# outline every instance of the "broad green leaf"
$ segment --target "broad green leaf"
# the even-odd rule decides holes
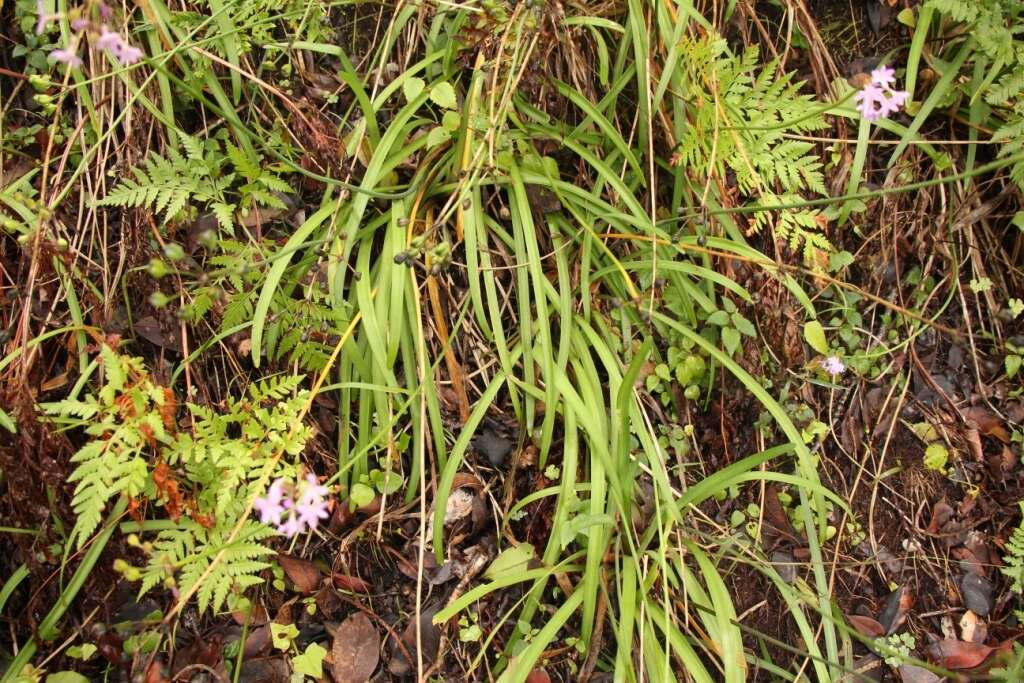
[[[746,318],[738,313],[733,313],[731,317],[732,322],[738,331],[750,337],[756,337],[756,329],[752,323]]]
[[[805,324],[804,329],[804,337],[807,343],[817,352],[822,355],[829,355],[829,348],[824,330],[821,324],[816,320],[812,320]]]
[[[1014,354],[1010,354],[1005,357],[1004,361],[1006,374],[1008,379],[1013,379],[1017,374],[1020,369],[1022,362],[1022,356]]]
[[[46,678],[46,683],[89,683],[89,679],[84,676],[83,675],[73,671],[61,671],[48,675]]]
[[[728,325],[729,321],[729,315],[727,311],[723,310],[718,310],[711,314],[707,319],[708,324],[723,326]]]
[[[457,106],[457,101],[455,91],[452,85],[446,81],[443,81],[434,85],[431,90],[429,96],[432,101],[442,108],[453,109]]]
[[[461,124],[461,117],[459,113],[455,111],[446,111],[442,118],[442,126],[450,132],[454,132],[458,130]]]
[[[402,86],[403,92],[407,102],[410,102],[414,100],[421,94],[425,87],[424,81],[420,78],[416,77],[412,77],[405,80]]]
[[[427,148],[431,149],[448,141],[451,136],[450,132],[440,125],[436,127],[432,128],[427,137]]]
[[[311,643],[306,649],[303,654],[293,657],[291,661],[294,673],[303,674],[318,680],[323,677],[323,662],[327,653],[326,649],[316,643]]]
[[[484,577],[493,580],[523,572],[529,569],[529,564],[536,556],[535,550],[532,544],[522,543],[518,545],[508,548],[499,555],[484,572]]]
[[[358,509],[371,503],[376,495],[373,489],[365,484],[361,483],[355,483],[352,487],[350,495],[351,499]]]
[[[297,628],[294,624],[284,624],[270,623],[272,641],[274,648],[284,651],[289,649],[293,640],[298,636],[299,632]]]
[[[940,443],[933,443],[927,447],[924,456],[924,464],[926,468],[945,474],[948,460],[948,452],[945,446]]]
[[[68,648],[67,653],[70,657],[84,661],[90,659],[97,651],[97,646],[91,643],[84,643],[80,646],[73,646]]]
[[[725,350],[730,356],[734,355],[740,344],[741,336],[737,329],[730,327],[724,327],[722,330],[722,339]]]

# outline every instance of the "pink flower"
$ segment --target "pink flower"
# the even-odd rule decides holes
[[[822,368],[830,375],[834,378],[846,371],[846,367],[837,356],[832,355],[821,361]]]
[[[328,491],[327,487],[319,486],[314,475],[307,474],[307,484],[304,489],[302,496],[295,509],[299,515],[299,521],[313,529],[317,527],[319,520],[328,518],[327,502],[324,498]]]
[[[906,102],[909,97],[909,93],[892,89],[895,82],[895,71],[888,67],[883,66],[872,70],[871,75],[871,81],[855,94],[858,109],[867,121],[873,122],[897,112]]]
[[[289,537],[302,533],[307,529],[312,530],[316,529],[320,520],[328,517],[328,502],[325,497],[329,491],[327,487],[319,485],[315,475],[307,474],[304,482],[297,486],[278,478],[270,487],[266,496],[257,499],[254,504],[254,509],[260,513],[260,522],[276,527],[279,532]]]
[[[128,65],[136,63],[141,60],[143,53],[140,48],[123,43],[120,52],[114,54],[122,65]]]
[[[290,512],[287,520],[282,524],[278,525],[278,531],[288,537],[292,537],[303,532],[304,530],[304,525],[301,519],[296,518],[294,511]]]
[[[73,31],[78,32],[82,31],[89,26],[90,23],[88,19],[82,18],[78,18],[73,20],[70,25]]]
[[[120,35],[109,30],[105,24],[101,26],[101,31],[99,36],[96,40],[95,45],[96,49],[104,49],[114,51],[120,50],[122,39]]]
[[[260,514],[260,521],[264,524],[279,524],[281,515],[285,512],[285,507],[281,504],[284,491],[284,479],[278,479],[269,488],[266,496],[257,499],[254,503],[254,507]]]
[[[895,70],[885,66],[880,66],[872,71],[871,74],[872,82],[881,87],[891,87],[895,82]]]
[[[56,49],[49,53],[49,58],[57,62],[61,62],[66,64],[72,68],[80,68],[83,64],[82,60],[72,49]]]
[[[136,63],[142,58],[143,54],[140,49],[125,42],[121,35],[115,32],[110,31],[106,25],[103,25],[99,36],[95,43],[95,47],[98,49],[108,50],[120,64],[125,65]]]

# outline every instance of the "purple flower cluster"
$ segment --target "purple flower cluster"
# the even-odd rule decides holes
[[[103,23],[97,24],[85,17],[78,17],[71,22],[71,28],[76,34],[73,44],[66,47],[53,50],[48,57],[52,60],[66,64],[72,68],[80,68],[84,63],[75,48],[84,32],[89,31],[94,35],[93,46],[98,49],[106,50],[122,65],[135,64],[143,58],[142,50],[126,42],[119,33],[110,30],[106,22],[110,18],[111,10],[103,1],[98,3],[98,14]],[[37,16],[36,33],[43,34],[51,22],[60,19],[62,15],[47,12],[43,0],[36,0],[36,12]]]
[[[261,523],[275,526],[279,532],[289,537],[302,533],[308,528],[314,531],[320,520],[328,517],[328,502],[325,498],[328,492],[328,487],[319,485],[315,475],[307,474],[304,481],[299,486],[280,478],[274,481],[268,490],[266,495],[257,499],[254,504],[254,508],[260,515]]]
[[[134,64],[142,58],[143,54],[142,50],[125,42],[120,34],[110,31],[104,23],[101,27],[99,36],[94,44],[97,49],[107,49],[121,65],[126,65]]]
[[[905,91],[894,90],[895,78],[895,71],[889,67],[881,66],[871,71],[871,80],[856,95],[857,108],[866,120],[873,122],[897,112],[908,101],[909,93]]]
[[[836,355],[831,355],[821,361],[822,368],[830,375],[834,378],[846,371],[846,367],[840,359]]]

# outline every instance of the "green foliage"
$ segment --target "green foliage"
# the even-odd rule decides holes
[[[261,158],[244,152],[230,142],[223,143],[214,137],[204,142],[181,133],[185,156],[171,147],[165,156],[153,152],[142,165],[131,170],[132,178],[125,178],[105,197],[96,203],[100,206],[145,207],[163,214],[165,224],[174,221],[184,209],[210,209],[222,229],[229,234],[234,234],[237,216],[245,216],[254,206],[284,210],[288,207],[277,194],[290,194],[291,188],[280,176],[280,168],[263,164]]]
[[[771,228],[796,249],[802,245],[808,257],[815,248],[828,249],[828,241],[821,233],[820,212],[813,210],[795,210],[784,206],[801,201],[800,192],[827,194],[822,173],[822,161],[813,153],[813,143],[789,139],[787,135],[819,130],[828,126],[812,95],[800,94],[803,83],[793,81],[791,74],[779,73],[777,60],[760,67],[757,47],[748,48],[740,57],[731,54],[724,39],[708,37],[701,39],[685,38],[682,42],[682,62],[690,72],[691,91],[684,94],[691,104],[692,119],[680,141],[676,161],[685,164],[694,179],[702,179],[714,174],[724,178],[728,170],[734,174],[740,190],[762,206],[779,208],[755,213],[750,226],[751,232]]]
[[[221,522],[210,530],[191,520],[182,520],[178,528],[161,531],[149,546],[151,561],[141,572],[140,596],[159,584],[176,585],[181,592],[188,592],[199,586],[194,596],[200,613],[210,609],[218,612],[228,601],[229,596],[240,593],[246,588],[264,583],[259,573],[271,565],[260,559],[275,553],[261,542],[273,536],[274,532],[267,527],[254,521],[246,520],[236,538],[230,539],[231,528]]]
[[[169,402],[163,389],[155,385],[145,372],[141,359],[120,356],[104,344],[101,355],[105,377],[101,390],[80,400],[70,398],[41,406],[45,412],[84,427],[85,433],[92,438],[75,453],[71,460],[77,465],[69,480],[76,483],[72,505],[77,517],[71,536],[77,547],[81,548],[100,523],[106,504],[119,495],[140,496],[149,484],[147,451],[158,442],[167,443],[170,439],[160,412]]]
[[[174,525],[157,531],[152,542],[136,543],[148,556],[148,563],[142,570],[122,565],[126,577],[141,581],[142,594],[158,585],[177,585],[184,593],[197,587],[196,598],[200,611],[222,609],[229,597],[263,581],[257,574],[268,566],[261,558],[274,552],[262,543],[275,532],[243,516],[251,499],[263,493],[272,475],[295,477],[294,466],[279,463],[280,455],[298,456],[313,432],[300,421],[309,393],[300,389],[302,376],[274,376],[251,385],[244,396],[224,400],[221,411],[189,403],[190,431],[177,431],[175,393],[153,382],[141,359],[122,356],[106,345],[100,349],[105,378],[96,394],[42,405],[47,413],[71,425],[81,425],[90,438],[71,459],[77,466],[69,481],[77,482],[73,503],[77,518],[71,537],[79,549],[99,525],[108,501],[118,496],[145,497],[166,510]]]
[[[1003,559],[1004,566],[1000,568],[1003,574],[1007,576],[1012,582],[1010,587],[1013,592],[1020,594],[1024,593],[1024,519],[1014,530],[1006,544]],[[1024,502],[1019,503],[1023,515],[1024,513]]]
[[[1024,15],[1024,4],[1016,0],[928,0],[926,7],[933,8],[955,21],[967,24],[963,30],[975,40],[977,47],[975,58],[988,68],[983,83],[967,81],[961,87],[967,95],[975,96],[974,88],[985,85],[981,94],[989,108],[987,127],[993,130],[992,141],[1000,143],[999,157],[1017,156],[1024,152],[1024,24],[1021,20]],[[1018,161],[1011,166],[1010,177],[1020,188],[1024,189],[1024,161]]]

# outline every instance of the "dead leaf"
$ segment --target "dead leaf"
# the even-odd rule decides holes
[[[334,638],[332,649],[332,671],[335,683],[364,683],[370,679],[376,669],[379,662],[381,641],[379,633],[367,616],[361,612],[356,612],[347,618],[338,628]]]
[[[370,584],[358,577],[338,573],[334,573],[332,577],[335,586],[340,589],[358,593],[369,594],[373,592],[373,588]]]
[[[134,322],[132,329],[137,336],[159,347],[165,348],[180,354],[184,354],[180,328],[169,323],[166,328],[153,316],[146,316]]]
[[[777,487],[772,486],[768,486],[765,492],[764,505],[764,520],[769,530],[781,535],[792,541],[796,539],[796,534],[782,505],[779,499]]]
[[[401,646],[392,639],[392,655],[388,667],[389,672],[397,676],[406,676],[414,671],[416,664],[417,638],[415,621],[411,620],[401,635]],[[422,658],[425,665],[432,663],[437,654],[440,644],[441,631],[438,626],[433,623],[433,617],[441,608],[440,603],[426,608],[421,612],[420,621],[420,635],[423,646]],[[407,656],[406,652],[412,660],[411,662]]]
[[[444,522],[446,526],[465,517],[472,511],[473,494],[465,489],[457,489],[450,494],[446,503]]]
[[[343,603],[337,592],[332,585],[324,583],[314,598],[318,609],[323,616],[327,619],[333,619],[341,609]]]
[[[272,658],[245,659],[239,673],[238,683],[286,683],[289,679],[289,666],[283,658],[276,657]]]
[[[943,499],[934,505],[932,512],[931,520],[927,529],[928,534],[937,534],[954,515],[954,509]]]
[[[270,629],[268,625],[264,625],[251,630],[245,641],[244,650],[244,656],[247,660],[265,655],[270,652],[272,642]]]
[[[906,621],[908,613],[914,602],[914,596],[906,586],[902,586],[889,596],[883,609],[878,618],[879,623],[885,627],[886,634],[892,634]]]
[[[41,391],[44,392],[52,391],[60,388],[66,385],[69,380],[67,372],[63,372],[44,382],[41,387]]]
[[[975,643],[984,643],[987,638],[988,632],[987,625],[984,620],[979,619],[974,612],[967,610],[964,614],[960,621],[961,637],[963,641]]]
[[[551,683],[551,677],[542,669],[535,669],[528,674],[526,678],[526,683]]]
[[[314,564],[310,561],[285,555],[278,555],[278,562],[291,582],[300,593],[313,593],[319,586],[321,578],[320,572]]]
[[[919,666],[911,664],[901,664],[897,670],[903,683],[938,683],[942,680],[939,676],[932,672]]]
[[[966,642],[959,640],[946,639],[937,642],[929,647],[929,652],[938,665],[950,669],[972,669],[983,663],[992,652],[994,648],[982,644]]]
[[[250,627],[255,626],[259,626],[265,624],[269,621],[269,616],[266,609],[263,605],[253,605],[249,614],[239,610],[232,612],[232,617],[237,624],[242,626],[249,622]]]
[[[168,678],[165,663],[161,657],[157,656],[152,659],[146,668],[143,677],[143,683],[170,683],[171,678]]]
[[[856,630],[863,635],[869,637],[879,637],[885,634],[885,628],[875,619],[869,616],[857,615],[851,615],[846,618]]]
[[[964,410],[963,413],[969,424],[972,422],[976,425],[979,432],[984,435],[995,438],[1006,444],[1010,443],[1010,435],[1000,418],[990,410],[982,406],[973,406]]]

